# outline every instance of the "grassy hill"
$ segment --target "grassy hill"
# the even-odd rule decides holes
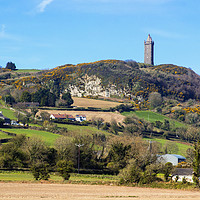
[[[125,116],[134,115],[138,117],[140,119],[144,119],[145,121],[152,122],[159,121],[164,122],[165,119],[170,121],[171,124],[174,124],[175,128],[178,127],[187,127],[187,125],[183,123],[177,121],[173,119],[173,120],[168,117],[152,111],[133,111],[129,112],[123,112],[122,114]]]
[[[57,138],[61,137],[60,135],[44,131],[33,130],[27,129],[22,129],[6,128],[1,128],[1,130],[11,133],[18,134],[16,135],[20,134],[24,134],[28,137],[36,137],[40,138],[44,141],[51,146],[53,146]],[[8,138],[7,136],[6,138]]]
[[[186,155],[186,152],[188,148],[193,148],[191,144],[187,143],[189,144],[184,144],[180,142],[174,141],[170,141],[171,144],[176,144],[178,148],[178,150],[176,154],[178,154],[186,157],[187,153]],[[162,146],[162,147],[166,146],[164,145],[169,143],[169,140],[158,138],[154,138],[150,139],[152,138],[148,139],[150,138],[144,140],[153,141],[159,142]]]
[[[180,100],[185,101],[189,99],[199,99],[200,93],[198,89],[200,85],[200,77],[190,69],[184,67],[168,64],[153,66],[143,64],[132,61],[110,60],[104,60],[90,63],[83,63],[75,65],[68,64],[57,67],[50,70],[42,71],[38,72],[34,70],[26,72],[27,71],[22,70],[23,74],[16,72],[15,76],[9,78],[9,76],[0,78],[1,82],[0,81],[1,90],[10,87],[20,89],[36,88],[41,87],[41,83],[53,90],[62,91],[72,85],[82,90],[86,89],[85,85],[91,78],[95,80],[95,79],[99,78],[101,82],[99,83],[104,91],[111,89],[111,85],[118,93],[110,95],[119,98],[123,96],[127,98],[131,96],[147,98],[149,93],[157,91],[163,96]],[[94,91],[97,89],[94,86]]]
[[[15,115],[15,111],[10,109],[9,107],[7,108],[3,107],[5,108],[1,107],[0,106],[0,111],[1,111],[3,115],[13,120],[17,120],[16,116]]]

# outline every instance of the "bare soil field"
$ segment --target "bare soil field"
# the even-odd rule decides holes
[[[54,114],[59,114],[57,113],[64,114],[73,115],[75,118],[75,115],[86,115],[87,121],[91,120],[95,118],[103,118],[105,122],[111,122],[112,120],[116,120],[116,122],[118,122],[122,123],[124,120],[125,116],[122,115],[118,113],[106,112],[87,111],[71,111],[55,110],[40,110],[37,114],[37,115],[41,115],[39,113],[42,111],[49,112],[47,113]]]
[[[196,191],[173,190],[161,189],[143,188],[131,187],[113,186],[109,186],[101,185],[103,186],[93,185],[87,185],[65,184],[45,184],[23,183],[0,183],[0,199],[7,200],[37,200],[41,199],[50,200],[111,200],[109,199],[116,200],[176,200],[200,200],[200,192]]]
[[[114,102],[101,100],[97,100],[85,98],[73,97],[74,103],[72,106],[81,107],[85,107],[85,108],[89,107],[102,108],[107,108],[114,107],[121,104],[121,103]]]

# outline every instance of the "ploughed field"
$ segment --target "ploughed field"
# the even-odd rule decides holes
[[[38,183],[40,184],[34,183],[0,183],[0,199],[19,200],[23,199],[24,200],[37,200],[39,199],[52,200],[109,200],[107,199],[120,200],[138,199],[140,200],[169,200],[167,199],[174,200],[200,200],[200,192],[198,191],[171,190],[167,189],[140,188],[136,187],[113,186],[99,185],[91,185],[69,184],[52,184]]]
[[[122,103],[117,102],[114,102],[102,100],[98,100],[85,98],[73,97],[74,102],[72,106],[81,107],[87,107],[85,108],[89,107],[102,108],[105,108],[103,109],[113,107],[120,105]]]
[[[55,110],[42,110],[38,112],[44,111],[49,113],[50,114],[58,114],[58,113],[62,114],[73,115],[75,117],[77,115],[86,115],[87,121],[92,120],[96,118],[103,118],[105,122],[112,122],[112,120],[114,120],[121,123],[124,121],[125,118],[126,117],[118,113],[109,112],[91,111],[71,111]]]

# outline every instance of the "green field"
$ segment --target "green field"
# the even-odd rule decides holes
[[[177,145],[179,150],[178,150],[177,154],[181,155],[186,156],[186,151],[188,148],[192,148],[192,146],[190,145],[183,144],[178,142],[164,139],[157,138],[149,139],[150,138],[144,140],[156,141],[160,143],[161,143],[162,146],[167,142],[177,143],[175,144]]]
[[[7,128],[1,128],[1,130],[12,133],[19,134],[24,134],[28,137],[38,137],[42,139],[44,141],[51,146],[53,146],[57,138],[61,137],[60,135],[44,131],[33,130],[29,129],[15,129],[11,128],[13,129]]]
[[[29,73],[35,73],[40,71],[42,70],[34,69],[18,69],[16,72],[22,73],[20,72]]]
[[[170,119],[170,118],[160,114],[150,111],[132,111],[130,112],[125,112],[121,113],[125,116],[127,116],[134,115],[141,119],[145,119],[143,120],[151,122],[159,121],[164,122],[165,119],[170,121],[170,123],[174,123],[175,127],[184,127],[188,126],[184,124],[175,120]]]
[[[2,111],[2,113],[4,116],[9,118],[13,120],[17,120],[17,118],[15,116],[15,111],[8,108],[4,108],[0,107],[0,111]]]
[[[13,137],[6,134],[7,133],[0,132],[0,139],[6,139],[11,138]]]
[[[57,124],[58,127],[62,127],[67,128],[67,129],[69,133],[78,134],[82,134],[80,135],[84,134],[88,135],[97,134],[104,134],[108,136],[113,134],[107,132],[107,131],[102,130],[98,130],[96,127],[88,126],[79,126],[75,125],[61,124]]]
[[[113,182],[113,183],[119,180],[120,179],[116,176],[110,175],[102,175],[84,174],[76,174],[72,173],[70,178],[69,181],[71,182],[78,183],[82,182],[84,183],[88,183],[92,184],[93,183],[97,184],[98,183]],[[31,172],[26,172],[8,171],[0,171],[0,181],[17,182],[26,181],[30,182],[35,180],[34,179],[33,176]],[[52,173],[51,172],[49,181],[54,181],[59,182],[63,181],[62,177],[58,176],[56,173]]]
[[[3,172],[5,171],[0,171],[0,181],[7,181],[11,182],[20,181],[34,181],[34,178],[31,172],[21,172],[13,171],[9,171]],[[61,177],[57,175],[51,174],[51,176],[50,180],[57,181],[61,181],[62,179]]]

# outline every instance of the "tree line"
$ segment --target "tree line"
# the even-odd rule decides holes
[[[58,97],[48,89],[42,89],[42,88],[34,92],[30,93],[28,90],[24,90],[20,96],[20,98],[19,99],[15,99],[11,94],[3,96],[4,101],[8,104],[13,105],[18,102],[35,102],[39,103],[40,106],[44,106],[55,107],[55,106],[62,107],[69,107],[72,103],[73,105],[73,100],[70,93],[69,92],[63,93],[61,97],[60,96]]]

